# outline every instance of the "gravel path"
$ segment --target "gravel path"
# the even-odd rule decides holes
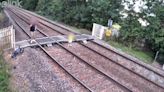
[[[23,54],[18,56],[17,59],[10,61],[11,59],[9,60],[10,56],[9,53],[5,53],[6,58],[9,62],[13,68],[11,70],[11,85],[13,89],[17,92],[73,92],[73,90],[71,86],[69,84],[67,80],[65,80],[61,79],[61,77],[58,72],[60,71],[54,71],[54,68],[52,64],[50,63],[49,63],[48,59],[41,55],[39,51],[35,50],[36,49],[27,48]],[[15,70],[14,68],[15,65]],[[61,72],[60,73],[61,75]]]

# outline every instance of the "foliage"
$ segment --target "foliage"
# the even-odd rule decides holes
[[[7,71],[8,70],[2,58],[2,56],[0,56],[0,92],[10,92],[9,87],[9,73],[8,75]]]
[[[143,11],[147,14],[150,14],[151,13],[155,15],[156,16],[149,16],[146,18],[147,20],[150,24],[149,27],[148,25],[146,30],[147,32],[150,31],[152,32],[148,32],[151,34],[147,34],[147,37],[150,44],[152,50],[156,52],[159,51],[160,51],[160,54],[158,60],[162,63],[164,63],[164,2],[163,0],[159,0],[153,1],[155,0],[149,0],[148,4],[147,2],[148,9]]]
[[[120,9],[122,9],[121,0],[88,0],[88,2],[86,2],[86,0],[50,0],[40,0],[37,7],[37,11],[42,14],[47,16],[54,16],[53,19],[57,19],[58,20],[66,23],[69,24],[85,28],[92,28],[92,23],[94,22],[99,23],[105,25],[107,24],[107,20],[110,18],[112,18],[116,21],[119,21],[120,18],[118,17],[120,16],[119,13]],[[46,2],[48,3],[45,3]],[[48,6],[50,7],[47,7]],[[47,12],[44,12],[45,11]]]
[[[124,18],[121,24],[121,26],[122,26],[120,39],[124,44],[128,45],[129,43],[133,43],[137,40],[141,40],[144,39],[144,32],[145,32],[143,27],[141,25],[138,20],[138,17],[136,15],[138,14],[134,15],[134,13],[133,15],[134,11],[130,11],[129,15],[125,20]]]
[[[0,13],[2,11],[2,7],[0,5]],[[0,0],[0,4],[1,3],[6,0]]]
[[[125,0],[127,2],[129,6],[129,10],[125,10],[124,12],[129,16],[123,19],[122,20],[122,24],[121,22],[122,27],[120,41],[124,43],[125,44],[131,45],[131,44],[136,46],[135,42],[138,41],[145,41],[145,43],[150,50],[154,51],[154,56],[157,51],[159,51],[161,53],[158,60],[161,62],[161,60],[164,64],[164,59],[160,58],[163,57],[164,57],[162,53],[164,53],[164,14],[164,1],[162,0],[144,0],[146,3],[147,8],[140,7],[141,11],[142,12],[135,12],[134,9],[134,3],[131,3]],[[141,25],[138,20],[140,18],[147,21],[149,25],[144,27],[144,26]]]
[[[33,12],[36,8],[38,1],[41,1],[39,0],[23,0],[22,4],[23,6],[23,8],[25,8],[29,10],[33,10]]]
[[[160,64],[164,64],[164,54],[162,53],[160,53],[157,59],[157,60]]]

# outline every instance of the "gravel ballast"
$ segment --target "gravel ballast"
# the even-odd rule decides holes
[[[48,59],[41,55],[40,53],[41,52],[31,48],[27,48],[22,55],[20,55],[15,59],[11,59],[10,57],[10,53],[8,52],[4,53],[5,57],[10,64],[12,68],[11,71],[11,88],[17,92],[73,92],[73,90],[71,86],[69,84],[67,80],[63,80],[61,76],[62,75],[60,71],[60,74],[59,71],[53,71],[55,70],[53,64],[49,63]]]

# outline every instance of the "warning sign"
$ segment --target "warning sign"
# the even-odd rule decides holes
[[[105,27],[101,25],[94,23],[93,26],[92,32],[92,36],[93,36],[99,39],[103,39],[103,37],[104,33],[107,28],[108,27]]]
[[[112,34],[112,29],[108,28],[105,30],[105,36],[110,37]]]

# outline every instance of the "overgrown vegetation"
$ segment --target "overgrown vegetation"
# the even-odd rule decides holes
[[[11,92],[9,88],[9,77],[8,68],[4,61],[3,57],[2,56],[2,52],[1,51],[3,50],[0,50],[0,92]],[[2,23],[4,19],[4,16],[1,12],[1,8],[0,11],[0,21],[1,25],[0,23],[0,29],[3,24]]]
[[[8,69],[6,65],[2,56],[1,54],[0,57],[0,92],[11,92],[9,88],[9,76]]]
[[[130,48],[126,46],[123,44],[113,41],[109,40],[111,41],[108,41],[109,44],[113,46],[119,50],[120,50],[135,57],[145,62],[146,63],[153,63],[153,59],[155,58],[152,58],[153,56],[152,52],[144,52],[139,50],[135,48]]]
[[[33,2],[33,0],[24,0],[24,7],[31,10],[36,11],[40,14],[46,16],[50,17],[54,20],[60,21],[65,23],[71,25],[78,27],[90,29],[92,28],[92,23],[98,23],[103,25],[107,25],[107,21],[110,17],[111,18],[115,21],[113,22],[120,24],[122,27],[120,31],[121,31],[121,35],[119,39],[117,41],[127,46],[133,47],[134,48],[143,43],[145,44],[145,47],[154,52],[154,57],[156,52],[159,51],[160,53],[158,60],[160,63],[164,63],[164,32],[164,1],[162,0],[143,0],[145,4],[145,6],[144,7],[140,7],[140,12],[136,12],[134,11],[135,1],[137,0],[130,1],[132,0],[38,0],[34,2],[36,3],[30,3],[28,2]],[[140,19],[146,21],[149,25],[146,26],[142,26],[138,19]],[[122,5],[126,3],[126,4],[128,6],[128,10]],[[123,17],[123,13],[129,16]]]

